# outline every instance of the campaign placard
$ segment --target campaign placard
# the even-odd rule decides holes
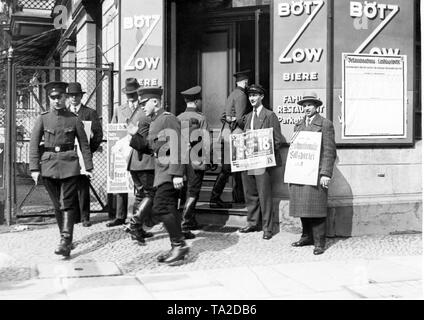
[[[131,193],[133,188],[130,173],[127,171],[128,161],[131,151],[129,144],[131,137],[127,134],[126,124],[119,123],[117,124],[108,124],[107,129],[107,166],[108,170],[107,179],[107,193]]]
[[[237,172],[258,169],[275,166],[276,164],[274,151],[273,130],[272,128],[265,128],[267,129],[251,130],[243,133],[230,135],[230,140],[231,144],[230,147],[231,169],[232,172]]]
[[[284,178],[284,182],[296,184],[317,186],[321,144],[322,132],[301,131],[296,132],[289,149],[286,164]]]

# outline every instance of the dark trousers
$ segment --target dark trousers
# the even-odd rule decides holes
[[[179,191],[175,189],[171,182],[167,182],[157,187],[154,198],[153,207],[153,213],[159,220],[163,222],[168,233],[171,241],[171,243],[179,243],[184,240],[181,229],[181,215],[178,211],[177,208],[179,193]]]
[[[191,165],[187,165],[186,170],[186,174],[187,180],[184,184],[184,186],[181,190],[180,194],[180,198],[183,203],[186,199],[190,197],[194,198],[198,198],[200,193],[203,180],[205,171],[201,170],[195,170]]]
[[[257,227],[258,229],[261,225],[264,232],[272,233],[274,219],[273,218],[272,193],[271,186],[271,177],[272,169],[267,169],[261,174],[257,175],[249,174],[251,172],[247,171],[243,172],[242,175],[247,211],[247,220],[248,226]]]
[[[326,218],[301,218],[302,228],[302,240],[306,240],[312,242],[313,240],[314,245],[317,246],[325,247],[326,233]]]
[[[128,202],[128,193],[118,193],[120,194],[116,194],[116,219],[121,219],[125,220],[127,218]]]
[[[240,172],[231,173],[231,164],[222,164],[221,172],[219,174],[213,188],[211,195],[211,202],[213,202],[220,198],[221,195],[230,176],[233,175],[234,183],[233,190],[232,194],[234,202],[240,203],[245,201],[243,194],[243,184]]]
[[[58,224],[60,232],[62,232],[62,227],[61,220],[63,220],[63,213],[68,212],[71,218],[70,221],[73,227],[74,219],[76,198],[79,176],[62,179],[55,179],[43,177],[43,183],[47,191],[55,209],[56,217]],[[72,226],[70,229],[72,230]]]
[[[90,221],[90,187],[89,189],[90,182],[89,178],[85,175],[79,175],[78,178],[77,199],[77,203],[75,211],[75,222],[77,223],[83,221]]]

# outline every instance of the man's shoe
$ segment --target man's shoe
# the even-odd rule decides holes
[[[313,245],[313,241],[312,240],[304,239],[300,239],[300,240],[293,243],[291,244],[294,248],[295,247],[310,246]]]
[[[187,231],[186,232],[182,232],[183,235],[185,239],[194,239],[196,237],[195,234],[191,233],[193,232]]]
[[[313,253],[315,255],[319,255],[324,253],[325,249],[322,247],[317,246],[317,247],[314,248]]]
[[[106,224],[106,227],[112,227],[125,224],[125,219],[118,219],[120,218],[116,219]]]
[[[272,238],[272,234],[270,233],[264,233],[263,235],[263,239],[266,240],[270,240]]]
[[[232,208],[232,204],[227,202],[223,202],[221,199],[218,199],[214,200],[210,200],[210,208],[221,208],[223,209]]]
[[[92,225],[93,224],[89,221],[83,221],[82,226],[85,227],[91,227]]]
[[[253,226],[247,226],[245,227],[244,227],[240,229],[239,230],[240,233],[247,233],[260,231],[255,227]]]
[[[131,239],[135,241],[136,241],[141,244],[145,244],[145,238],[143,236],[139,235],[131,234]]]
[[[174,246],[171,251],[169,255],[163,262],[167,264],[172,266],[172,265],[176,264],[176,263],[184,260],[189,251],[189,247],[186,246],[184,242],[183,244],[182,244],[178,246]]]
[[[72,244],[70,238],[62,237],[60,241],[60,243],[56,250],[53,252],[58,255],[62,255],[66,257],[69,257],[70,255]]]

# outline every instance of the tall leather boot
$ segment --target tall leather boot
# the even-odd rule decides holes
[[[173,265],[172,264],[178,261],[184,260],[184,259],[187,254],[189,250],[184,240],[184,237],[181,231],[181,219],[178,218],[178,212],[174,213],[171,213],[161,216],[161,219],[165,226],[169,234],[171,242],[171,246],[172,248],[167,258],[162,262]]]
[[[190,229],[197,226],[197,222],[195,220],[194,216],[195,212],[194,211],[197,200],[197,198],[195,197],[190,197],[186,200],[182,214],[182,231],[185,238],[186,239],[191,239],[196,238],[194,234],[190,232]]]
[[[63,214],[63,222],[62,227],[61,238],[59,246],[55,252],[55,254],[62,255],[69,258],[72,247],[73,227],[74,229],[73,212],[71,211],[63,211],[62,216]]]
[[[163,262],[169,265],[173,265],[173,264],[184,260],[189,251],[189,247],[186,244],[184,240],[181,241],[172,243],[172,248],[168,256]]]
[[[146,215],[150,213],[152,209],[153,199],[149,197],[142,198],[142,200],[133,216],[130,220],[129,225],[124,230],[131,235],[131,239],[138,241],[145,244],[145,238],[152,237],[153,233],[147,232],[143,229],[143,222],[145,219]]]
[[[227,173],[221,171],[217,177],[217,178],[214,184],[211,194],[210,203],[210,207],[213,208],[230,208],[233,206],[229,203],[226,203],[221,200],[220,197],[224,189],[229,177]]]

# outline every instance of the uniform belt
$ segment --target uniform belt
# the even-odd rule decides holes
[[[59,145],[61,146],[49,147],[44,147],[44,151],[47,152],[63,152],[73,150],[75,149],[75,145]]]

